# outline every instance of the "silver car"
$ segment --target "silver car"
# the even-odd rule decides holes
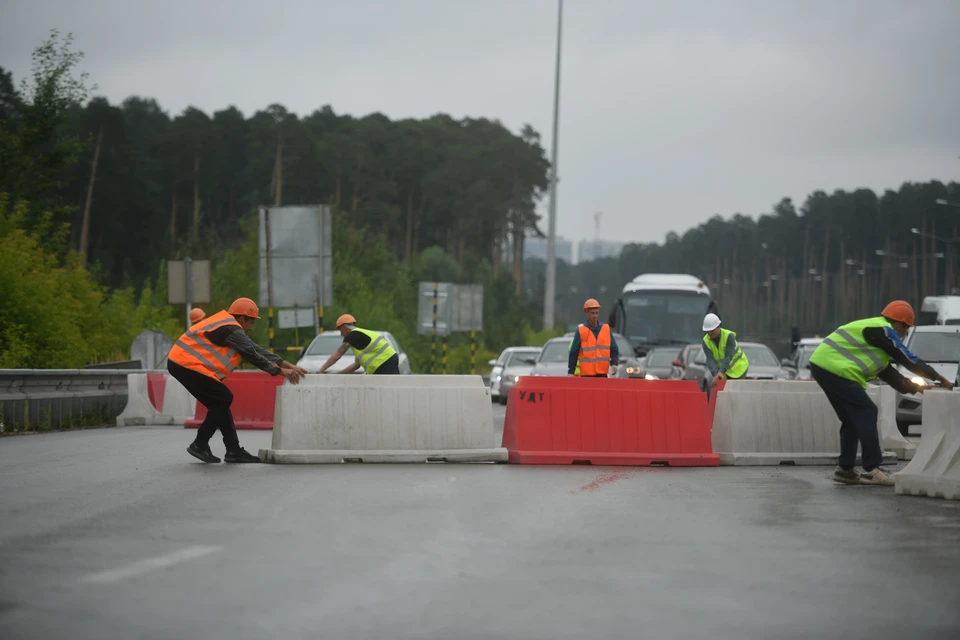
[[[960,325],[931,325],[913,327],[904,340],[904,345],[919,358],[929,365],[948,380],[956,381],[960,376]],[[922,420],[922,394],[901,394],[897,392],[896,397],[897,406],[896,415],[899,430],[904,436],[908,435],[910,426],[920,424]],[[899,365],[894,365],[900,374],[916,382],[924,380]],[[932,384],[932,380],[925,380],[926,384]]]
[[[530,374],[540,376],[566,376],[569,352],[574,333],[569,333],[564,336],[549,340],[543,347]],[[639,362],[629,341],[621,334],[613,333],[611,337],[616,340],[619,354],[619,364],[616,378],[627,378],[630,374],[626,373],[628,368],[639,368]]]
[[[338,331],[333,330],[320,333],[302,352],[297,364],[311,373],[317,372],[331,355],[338,349],[343,342],[343,338]],[[408,356],[400,347],[394,336],[388,332],[382,331],[376,331],[385,338],[398,353],[400,374],[411,375],[411,370]],[[336,363],[326,371],[336,373],[350,366],[356,361],[352,350],[348,350]],[[363,373],[364,369],[360,366],[355,373]]]
[[[781,362],[784,367],[786,374],[790,379],[799,380],[812,380],[812,376],[810,370],[810,357],[823,340],[822,338],[803,338],[800,342],[789,358],[783,359]]]
[[[522,376],[529,375],[542,348],[526,346],[527,347],[510,347],[504,350],[498,359],[489,361],[493,369],[490,375],[491,398],[501,404],[506,404],[510,390]]]
[[[790,375],[771,349],[762,343],[750,342],[739,342],[740,347],[749,362],[748,370],[744,379],[766,380],[783,379],[789,379]],[[709,376],[709,372],[706,368],[706,349],[701,349],[695,357],[693,367],[688,367],[688,374],[692,375],[694,379],[699,379],[701,383]]]

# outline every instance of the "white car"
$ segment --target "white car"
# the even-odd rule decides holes
[[[904,341],[904,346],[939,373],[949,380],[954,381],[960,378],[960,325],[928,325],[911,328]],[[909,427],[922,423],[922,394],[902,394],[896,393],[897,404],[896,417],[899,430],[904,436],[908,435]],[[901,366],[893,365],[901,375],[916,382],[922,379]],[[934,382],[928,379],[927,384]]]
[[[541,347],[525,346],[517,346],[505,348],[497,359],[488,361],[488,363],[492,368],[490,375],[490,391],[492,401],[498,401],[502,404],[506,404],[506,399],[509,393],[509,389],[515,384],[520,376],[528,375],[533,366],[536,357],[539,353]]]
[[[343,342],[343,338],[339,331],[332,330],[320,333],[301,353],[297,365],[312,373],[318,372],[328,358],[338,349]],[[382,331],[376,331],[381,335],[391,344],[398,354],[400,374],[410,375],[411,371],[408,356],[403,352],[394,336],[388,332]],[[348,350],[327,372],[336,373],[350,366],[356,361],[352,350]],[[355,373],[364,373],[364,369],[360,366]]]

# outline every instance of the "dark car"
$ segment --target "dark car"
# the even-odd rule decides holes
[[[680,368],[675,363],[679,358],[682,351],[675,346],[669,347],[656,347],[647,352],[641,363],[641,369],[646,379],[677,379]]]

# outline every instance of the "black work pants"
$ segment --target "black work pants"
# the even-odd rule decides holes
[[[168,372],[184,386],[191,395],[207,409],[207,416],[199,426],[195,441],[199,445],[208,446],[209,442],[219,427],[227,451],[240,449],[239,441],[231,410],[233,394],[225,384],[211,377],[184,367],[174,362],[168,361]]]
[[[387,374],[400,375],[399,366],[399,359],[398,354],[394,354],[373,372],[374,375]]]
[[[882,452],[878,430],[878,409],[859,383],[833,374],[818,366],[810,363],[811,375],[825,393],[841,422],[840,433],[840,454],[838,460],[839,467],[850,469],[854,468],[859,441],[862,457],[862,465],[865,471],[871,471],[880,466],[882,459]]]

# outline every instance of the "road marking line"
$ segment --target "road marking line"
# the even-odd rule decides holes
[[[91,574],[81,579],[81,583],[106,584],[113,583],[128,578],[144,574],[154,570],[174,565],[185,561],[190,560],[221,550],[220,546],[195,546],[185,548],[181,550],[167,555],[150,558],[119,568],[102,572]]]

